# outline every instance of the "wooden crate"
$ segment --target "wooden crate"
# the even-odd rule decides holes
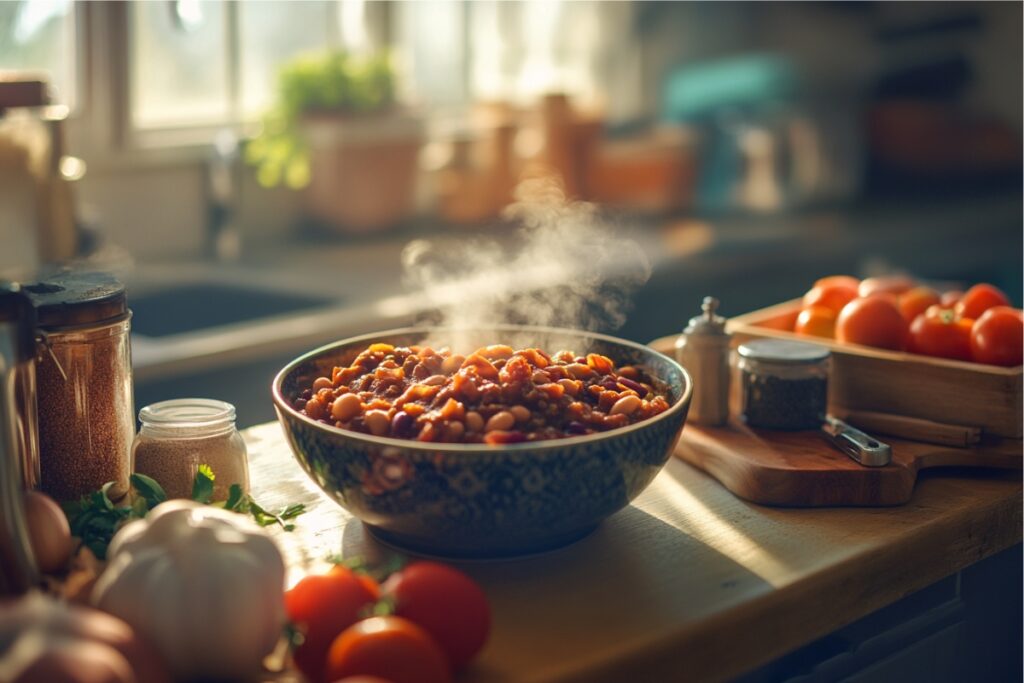
[[[829,387],[830,411],[863,410],[921,418],[947,424],[980,427],[985,434],[1014,438],[1022,438],[1022,381],[1024,366],[1010,368],[942,359],[851,344],[841,344],[827,340],[796,335],[792,331],[802,302],[798,299],[729,319],[728,328],[737,344],[752,338],[774,338],[807,341],[812,340],[831,349],[833,356]]]

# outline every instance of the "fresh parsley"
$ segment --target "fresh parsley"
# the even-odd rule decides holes
[[[64,504],[63,508],[69,520],[72,535],[77,537],[101,560],[106,559],[107,548],[115,533],[127,522],[145,517],[149,511],[168,499],[167,494],[159,483],[148,476],[136,473],[130,477],[131,488],[128,495],[117,505],[109,498],[109,491],[115,482],[108,482],[101,489],[83,497],[79,501]],[[295,526],[291,521],[305,512],[305,506],[301,504],[290,505],[277,512],[271,512],[262,507],[237,484],[230,485],[228,499],[222,502],[211,502],[214,490],[215,474],[208,465],[200,465],[194,478],[191,499],[201,503],[215,505],[237,513],[251,515],[255,522],[262,527],[278,524],[286,531],[293,531]]]

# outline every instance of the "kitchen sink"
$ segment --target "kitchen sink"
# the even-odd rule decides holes
[[[317,296],[223,283],[204,282],[183,284],[133,294],[130,286],[128,292],[129,306],[133,312],[132,329],[135,335],[158,338],[233,324],[241,323],[339,305],[342,301],[337,297]]]

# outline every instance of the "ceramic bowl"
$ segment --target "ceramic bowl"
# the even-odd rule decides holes
[[[364,523],[382,541],[417,553],[464,558],[504,557],[546,551],[583,537],[609,516],[628,505],[655,477],[672,453],[685,421],[693,388],[689,376],[675,361],[645,346],[599,334],[542,327],[500,326],[474,331],[472,344],[453,331],[435,328],[410,328],[369,334],[327,345],[297,358],[282,369],[272,385],[274,405],[294,454],[305,471],[327,494]],[[457,349],[499,343],[555,350],[566,348],[582,354],[594,351],[612,358],[617,365],[640,364],[667,386],[670,408],[657,416],[623,428],[571,438],[503,445],[425,443],[352,432],[313,420],[292,407],[292,400],[318,376],[329,375],[334,365],[346,365],[366,346],[376,341],[405,346],[427,342],[439,348],[458,336]]]

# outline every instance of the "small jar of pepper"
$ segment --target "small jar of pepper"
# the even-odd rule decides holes
[[[821,345],[784,340],[762,339],[746,342],[739,347],[737,365],[741,378],[741,418],[751,427],[781,430],[817,429],[821,425],[827,410],[829,361],[830,351]]]

